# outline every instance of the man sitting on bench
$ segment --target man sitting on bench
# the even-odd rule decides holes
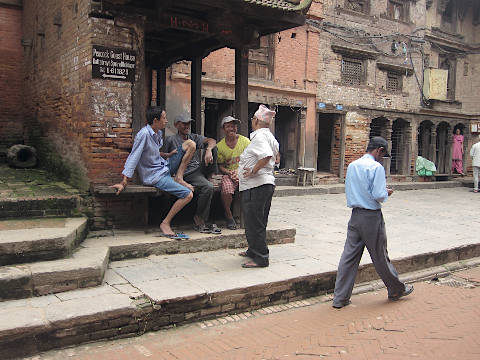
[[[165,237],[176,239],[189,238],[184,234],[174,232],[171,227],[171,222],[174,216],[186,205],[193,199],[193,187],[184,181],[183,175],[187,165],[190,161],[195,153],[196,145],[191,139],[184,142],[179,146],[168,153],[159,153],[163,144],[162,131],[168,122],[165,110],[158,107],[154,107],[147,110],[147,125],[140,130],[135,137],[132,150],[127,159],[122,173],[123,177],[121,182],[112,186],[117,190],[116,194],[119,194],[127,187],[128,179],[132,177],[136,168],[143,184],[153,186],[177,197],[177,199],[160,225],[160,229]],[[171,176],[176,173],[175,180]]]
[[[240,124],[240,120],[236,119],[230,115],[222,119],[221,126],[225,133],[225,138],[220,141],[217,145],[218,153],[218,162],[220,172],[224,174],[221,183],[221,197],[225,212],[225,216],[227,221],[226,225],[228,229],[233,230],[237,227],[231,211],[231,207],[233,196],[239,185],[238,174],[238,169],[240,157],[244,150],[250,142],[250,140],[244,136],[237,134],[238,129],[236,125]]]
[[[212,166],[216,168],[216,163],[213,151],[216,145],[216,140],[205,136],[191,133],[191,122],[194,120],[184,115],[178,115],[173,122],[177,130],[177,134],[169,136],[165,139],[164,151],[170,152],[179,147],[186,142],[194,142],[196,145],[196,151],[186,168],[183,177],[186,182],[194,187],[194,192],[198,197],[196,211],[194,217],[194,229],[199,232],[204,233],[220,234],[221,230],[214,224],[207,224],[210,213],[210,208],[214,190],[213,183],[208,180],[209,175],[208,172],[212,172]],[[204,160],[205,167],[201,165],[200,149],[205,149]]]

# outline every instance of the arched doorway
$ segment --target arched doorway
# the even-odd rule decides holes
[[[390,174],[404,175],[408,172],[407,168],[408,164],[408,152],[409,144],[408,140],[407,131],[409,127],[409,123],[405,120],[400,118],[394,121],[392,125],[392,134],[391,139],[392,143],[391,156],[390,170]]]
[[[417,138],[418,150],[418,156],[421,156],[431,161],[435,160],[434,159],[434,151],[432,147],[432,138],[433,124],[430,120],[426,120],[421,122],[418,128]]]
[[[450,131],[450,125],[446,122],[442,122],[437,126],[436,149],[436,165],[438,174],[445,174],[449,173],[451,164],[450,165],[449,153],[449,137],[451,136]]]

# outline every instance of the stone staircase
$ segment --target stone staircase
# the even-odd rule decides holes
[[[61,293],[84,288],[96,287],[102,284],[110,261],[114,261],[158,255],[166,255],[207,251],[246,246],[244,230],[224,230],[222,235],[201,234],[182,229],[186,233],[190,235],[190,239],[179,241],[162,237],[157,228],[119,229],[89,232],[88,219],[83,216],[72,217],[79,212],[76,206],[79,202],[78,195],[66,196],[56,196],[30,198],[8,198],[0,201],[0,302]],[[267,235],[269,244],[294,243],[295,229],[281,227],[268,229]]]

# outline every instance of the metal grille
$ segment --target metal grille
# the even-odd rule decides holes
[[[401,89],[401,80],[400,75],[394,74],[389,73],[388,75],[387,73],[387,81],[386,86],[387,90],[394,91],[400,91]]]
[[[364,13],[367,13],[368,8],[367,1],[368,0],[346,0],[345,3],[345,8],[351,10]]]
[[[440,278],[436,284],[439,285],[452,287],[459,288],[474,288],[479,285],[465,279],[450,277],[446,277],[448,278]]]
[[[363,64],[361,60],[342,59],[342,83],[348,85],[360,85],[363,80]]]

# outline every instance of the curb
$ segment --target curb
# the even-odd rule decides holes
[[[27,308],[7,308],[5,312],[0,311],[0,358],[5,359],[35,354],[42,351],[104,339],[110,339],[140,335],[146,332],[193,322],[219,318],[232,318],[235,322],[244,317],[238,316],[247,312],[272,313],[276,306],[281,310],[314,303],[313,297],[327,301],[334,286],[336,270],[324,273],[310,275],[235,289],[210,293],[190,294],[174,299],[166,299],[156,303],[144,296],[136,299],[129,299],[127,295],[113,294],[81,299],[40,307],[28,308],[32,312],[27,316]],[[393,261],[400,273],[410,271],[401,276],[402,280],[410,282],[435,276],[444,276],[453,271],[480,264],[480,243],[441,251],[416,255]],[[376,290],[382,286],[371,263],[359,268],[358,284],[354,290],[355,294]]]

